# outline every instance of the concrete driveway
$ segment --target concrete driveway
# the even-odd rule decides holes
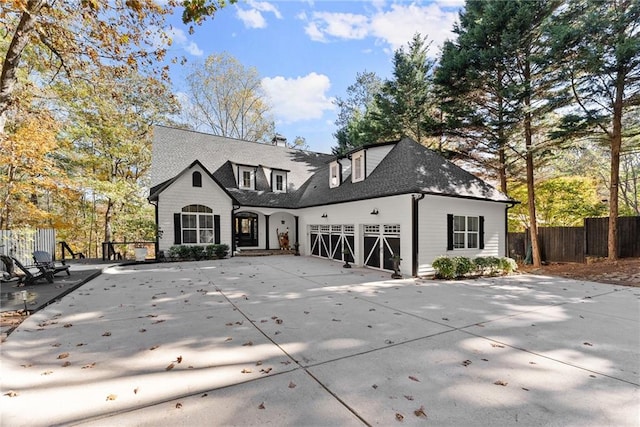
[[[450,282],[427,280],[389,280],[389,274],[365,269],[343,269],[340,263],[304,257],[276,256],[187,263],[174,263],[111,268],[61,300],[31,316],[1,345],[2,426],[68,425],[376,425],[419,424],[462,426],[487,425],[637,426],[640,422],[640,289],[528,275]]]

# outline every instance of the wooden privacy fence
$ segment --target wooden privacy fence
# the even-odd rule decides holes
[[[584,262],[586,257],[608,257],[608,217],[603,218],[585,218],[583,227],[539,227],[538,232],[538,237],[541,250],[542,261],[553,262]],[[627,257],[640,257],[640,216],[633,217],[618,217],[618,256],[622,258]],[[508,233],[509,256],[518,260],[524,259],[526,255],[526,249],[529,245],[529,233],[524,231],[519,233]]]
[[[56,238],[54,229],[19,229],[15,230],[0,230],[0,254],[12,256],[19,260],[24,265],[33,264],[33,260],[32,253],[37,250],[49,252],[55,259],[55,254]]]

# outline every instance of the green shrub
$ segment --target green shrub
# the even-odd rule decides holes
[[[195,245],[193,246],[189,246],[190,258],[195,260],[197,261],[203,258],[204,254],[204,247],[202,246]]]
[[[213,259],[215,255],[216,245],[211,244],[213,245],[207,245],[205,248],[205,255],[207,259]]]
[[[455,276],[460,277],[464,276],[470,273],[474,270],[474,265],[473,261],[466,257],[459,256],[453,258],[453,262],[455,267]]]
[[[186,259],[190,258],[191,256],[191,252],[189,247],[184,245],[174,245],[176,246],[172,246],[169,250],[169,255],[171,258]]]
[[[493,256],[489,256],[485,258],[487,262],[487,267],[489,270],[489,275],[496,275],[501,269],[501,259]]]
[[[475,270],[477,274],[482,275],[484,274],[488,267],[488,265],[487,258],[483,257],[477,257],[472,261],[474,262]]]
[[[229,246],[225,244],[218,244],[213,246],[215,247],[214,251],[215,253],[218,258],[225,258],[229,252]]]
[[[513,272],[517,270],[517,264],[515,260],[511,258],[505,257],[499,259],[501,264],[500,268],[504,274],[508,274]]]
[[[456,276],[456,269],[454,261],[450,258],[444,256],[440,256],[435,259],[432,264],[433,267],[436,271],[436,277],[443,279],[454,279]]]

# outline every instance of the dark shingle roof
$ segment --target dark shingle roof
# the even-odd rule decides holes
[[[389,196],[401,194],[420,193],[503,202],[513,202],[510,198],[480,179],[445,159],[435,152],[426,148],[407,138],[400,140],[364,181],[353,183],[347,178],[338,188],[329,188],[329,162],[336,158],[329,155],[237,140],[165,127],[156,127],[154,132],[152,172],[152,196],[156,196],[197,159],[233,199],[242,205],[264,207],[298,208]],[[237,188],[232,163],[269,167],[288,171],[289,192],[285,193],[271,193],[263,168],[259,168],[256,180],[257,190],[241,190]]]
[[[511,202],[508,197],[477,177],[448,161],[435,152],[424,147],[409,139],[401,139],[364,181],[353,183],[349,180],[344,181],[338,188],[329,188],[329,168],[322,169],[307,182],[299,192],[298,206],[304,207],[381,197],[400,194],[421,193],[504,202]]]

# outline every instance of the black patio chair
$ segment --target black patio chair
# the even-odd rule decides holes
[[[34,284],[39,280],[45,278],[49,283],[53,283],[53,270],[45,266],[39,265],[29,266],[25,266],[17,259],[12,257],[13,263],[17,269],[21,272],[24,277],[22,281],[23,284],[28,285]],[[19,271],[17,274],[20,275]]]
[[[53,261],[51,254],[45,251],[34,251],[32,255],[35,262],[36,266],[43,266],[53,271],[54,275],[60,272],[66,272],[69,277],[70,275],[70,266],[65,264],[64,259],[61,263],[57,263]]]

